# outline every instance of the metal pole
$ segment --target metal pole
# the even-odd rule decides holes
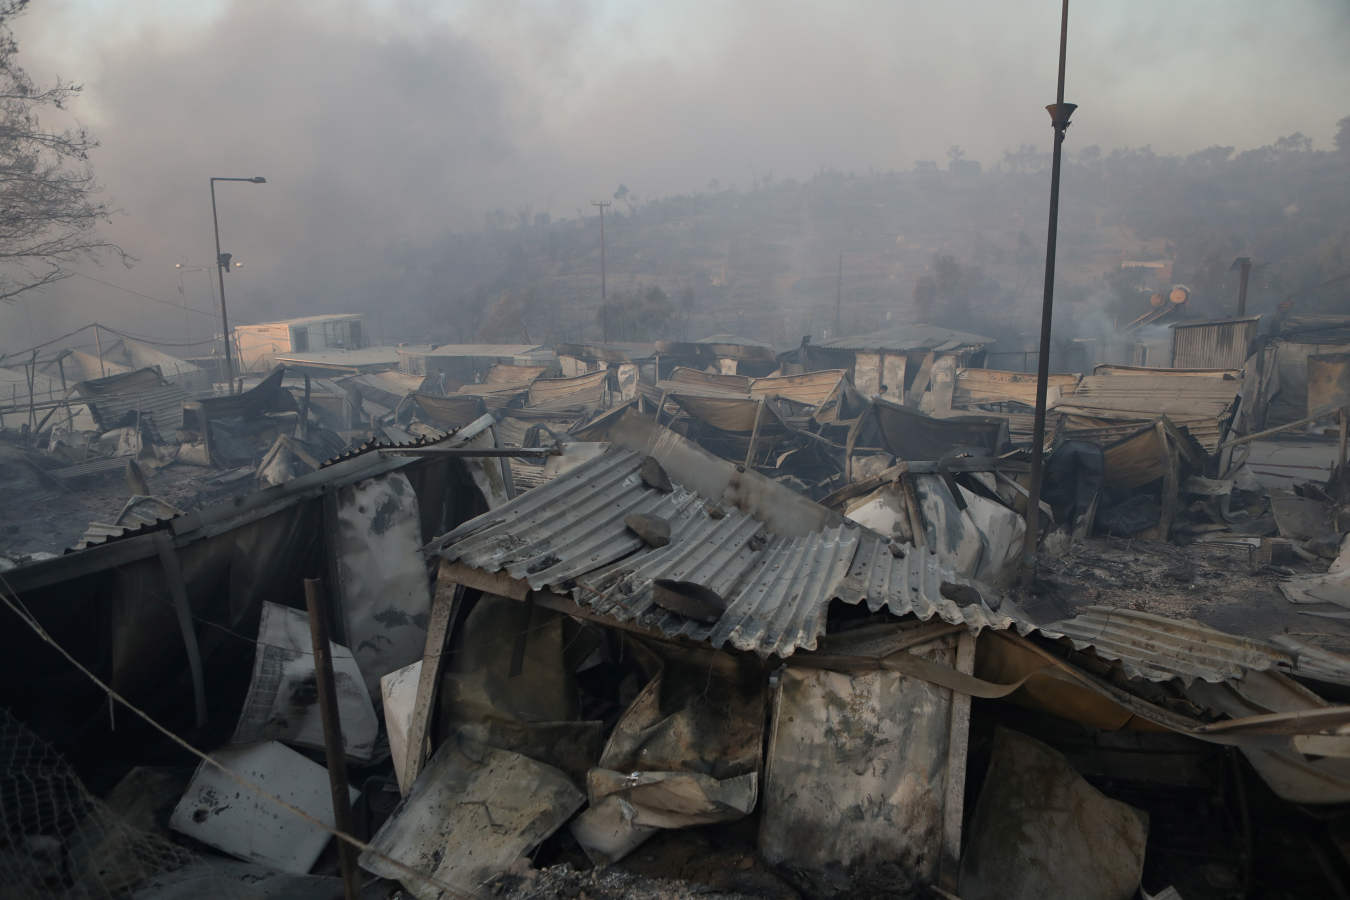
[[[835,332],[834,337],[838,337],[842,336],[841,321],[842,287],[842,252],[838,257],[837,283],[836,298],[836,305],[834,326]]]
[[[1062,146],[1069,119],[1076,106],[1064,102],[1068,0],[1063,0],[1062,9],[1056,103],[1048,108],[1055,134],[1053,150],[1044,291],[1038,359],[1038,373],[1027,508],[1021,579],[1024,589],[1034,582],[1039,532],[1039,508],[1043,467],[1047,392],[1049,367]]]
[[[351,834],[351,812],[345,757],[330,648],[329,631],[321,579],[304,579],[304,588],[314,655],[314,669],[324,736],[326,757],[332,796],[335,828],[345,834]],[[354,847],[339,839],[339,859],[346,900],[356,900],[360,890]]]
[[[101,376],[106,378],[106,369],[104,361],[99,326],[96,322],[94,328],[98,357],[100,365]]]
[[[1249,274],[1252,264],[1250,258],[1243,258],[1240,262],[1240,280],[1237,313],[1239,317],[1245,316]]]
[[[234,369],[230,343],[230,334],[223,276],[224,272],[221,262],[221,253],[215,185],[217,179],[213,177],[210,182],[213,222],[215,241],[215,262],[219,283],[222,326],[222,340],[224,348],[225,371],[226,381],[229,386],[229,391],[233,393]]]
[[[608,201],[593,201],[592,205],[596,206],[599,210],[600,234],[600,248],[602,283],[602,340],[607,344],[610,338],[609,325],[609,312],[607,308],[606,277],[606,255],[604,221],[604,209],[613,204]]]

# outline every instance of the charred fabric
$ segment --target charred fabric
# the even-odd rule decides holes
[[[31,552],[11,530],[0,574],[11,645],[2,662],[0,878],[21,896],[589,896],[1276,897],[1345,895],[1350,885],[1350,484],[1346,466],[1350,325],[1296,320],[1265,336],[1237,369],[1109,366],[1051,376],[1039,570],[1032,590],[1017,589],[1036,376],[984,368],[986,338],[929,326],[776,350],[729,336],[689,343],[433,348],[380,363],[289,360],[219,394],[159,365],[118,371],[42,397],[37,358],[0,444],[10,492],[38,516],[85,517],[65,553]]]

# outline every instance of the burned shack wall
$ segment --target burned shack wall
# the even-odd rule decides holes
[[[335,546],[334,529],[326,527],[325,493],[398,470],[418,498],[408,542],[418,544],[486,508],[459,461],[433,457],[391,462],[368,453],[285,485],[222,504],[75,553],[5,572],[6,585],[58,644],[133,703],[190,740],[207,745],[223,742],[232,732],[249,683],[262,602],[304,608],[302,579],[318,577],[332,584],[329,546]],[[108,699],[59,654],[10,615],[7,651],[0,660],[0,704],[60,749],[81,771],[107,770],[115,759],[148,758],[166,749],[159,735],[135,717],[120,712],[110,717]],[[160,549],[165,544],[178,560],[205,674],[208,725],[198,729],[185,647]]]

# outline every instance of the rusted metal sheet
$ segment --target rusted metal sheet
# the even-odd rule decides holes
[[[751,381],[749,392],[752,397],[761,398],[779,397],[814,408],[818,408],[837,400],[846,374],[843,370],[823,370],[804,374],[756,378]]]
[[[957,407],[964,407],[976,404],[1014,402],[1034,407],[1037,385],[1036,374],[986,369],[962,368],[957,370],[953,403]],[[1070,393],[1080,380],[1076,374],[1050,374],[1048,378],[1048,388]]]
[[[499,388],[526,388],[547,371],[548,367],[544,366],[534,366],[508,365],[499,363],[492,366],[484,379],[483,384]]]
[[[756,419],[761,406],[761,401],[749,398],[698,396],[680,393],[670,395],[687,413],[696,419],[722,431],[748,434],[755,430]],[[771,427],[777,424],[773,416],[767,415],[761,420],[760,433],[768,433]]]
[[[1350,407],[1350,353],[1309,356],[1307,365],[1308,415],[1318,415],[1331,411]]]
[[[1197,322],[1179,322],[1172,325],[1173,341],[1171,366],[1175,368],[1214,368],[1241,369],[1247,359],[1260,322],[1260,315],[1239,318]]]
[[[602,370],[573,378],[537,379],[529,386],[528,401],[529,405],[553,404],[562,401],[577,405],[596,407],[601,405],[608,372]]]
[[[711,388],[740,395],[748,395],[752,379],[748,376],[711,373],[683,366],[675,367],[668,381],[673,385],[694,386]]]
[[[484,402],[481,397],[461,394],[442,396],[419,392],[414,395],[417,404],[427,421],[442,428],[455,429],[476,419],[484,413]]]

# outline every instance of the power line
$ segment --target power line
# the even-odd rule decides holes
[[[200,310],[196,308],[155,297],[81,272],[73,271],[72,274],[103,285],[167,306],[199,314],[214,319],[214,314]]]

